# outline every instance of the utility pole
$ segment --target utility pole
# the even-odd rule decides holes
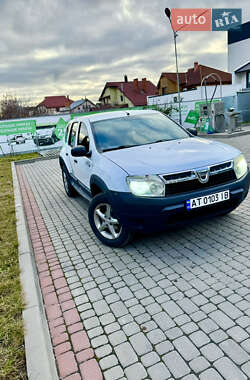
[[[176,39],[178,35],[176,31],[173,30],[171,20],[171,12],[169,8],[165,8],[165,13],[168,18],[170,22],[174,37],[175,56],[176,64],[177,85],[178,96],[179,112],[179,123],[182,124],[181,106],[180,89],[180,85],[179,72],[178,65],[177,50]]]

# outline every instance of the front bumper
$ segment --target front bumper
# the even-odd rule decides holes
[[[112,192],[110,194],[112,205],[116,216],[123,225],[130,230],[138,231],[153,230],[166,227],[168,225],[180,223],[193,219],[223,214],[235,208],[244,200],[249,191],[250,171],[243,179],[229,183],[197,191],[159,198],[136,197],[130,193]],[[230,200],[191,210],[186,210],[186,201],[190,199],[215,193],[220,192],[226,190],[230,190]]]

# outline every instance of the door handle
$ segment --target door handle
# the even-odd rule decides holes
[[[78,161],[74,159],[74,162],[77,163]]]

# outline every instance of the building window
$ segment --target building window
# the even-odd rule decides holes
[[[250,71],[246,73],[246,87],[249,88],[250,88]]]
[[[124,98],[122,95],[120,96],[121,102],[123,102]]]
[[[162,95],[165,95],[169,92],[167,92],[167,87],[163,87],[162,90]]]

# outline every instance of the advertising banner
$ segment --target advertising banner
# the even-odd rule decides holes
[[[67,127],[68,122],[63,119],[64,118],[60,118],[57,123],[56,125],[55,134],[56,135],[58,139],[62,140],[64,136],[66,125]]]
[[[184,122],[186,123],[190,123],[191,124],[196,125],[199,119],[199,113],[198,113],[194,110],[190,110]]]
[[[36,121],[34,120],[25,120],[21,121],[16,121],[0,122],[0,136],[4,136],[27,133],[35,134],[36,132]]]

